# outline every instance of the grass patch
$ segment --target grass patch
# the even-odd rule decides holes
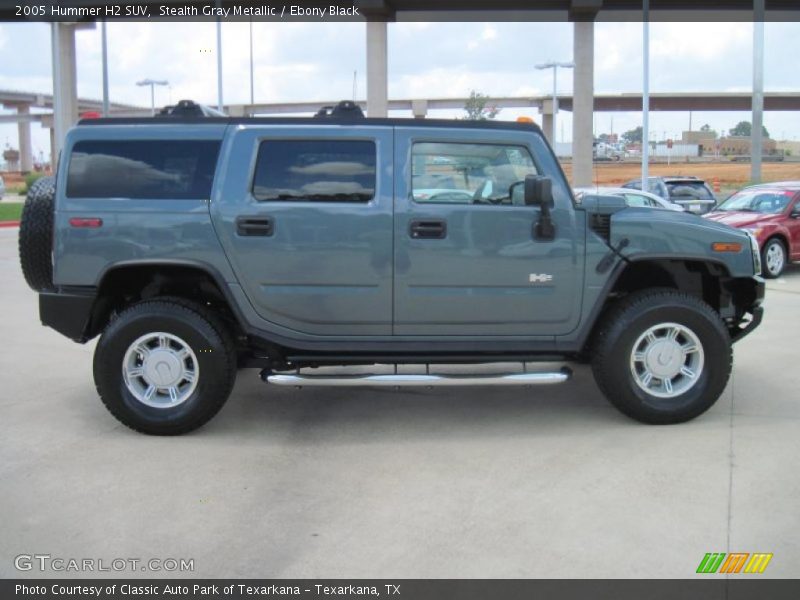
[[[16,203],[4,202],[0,204],[0,221],[15,221],[20,219],[23,205],[22,203]]]

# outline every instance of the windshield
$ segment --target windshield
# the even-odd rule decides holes
[[[714,196],[707,186],[702,182],[667,182],[666,184],[670,198],[691,199],[713,200]]]
[[[738,211],[755,212],[769,214],[776,214],[781,212],[786,208],[794,194],[793,192],[757,191],[744,191],[735,194],[718,206],[716,210],[727,211]]]

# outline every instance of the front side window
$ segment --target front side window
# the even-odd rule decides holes
[[[209,199],[220,145],[219,141],[199,140],[139,140],[123,141],[87,140],[78,142],[73,146],[68,169],[67,196],[71,198],[183,199]]]
[[[414,201],[420,203],[435,203],[524,205],[523,186],[515,186],[512,194],[511,185],[524,180],[528,174],[538,174],[532,158],[527,148],[519,146],[484,144],[423,142],[414,144],[412,150],[412,196]]]
[[[261,143],[258,154],[252,192],[254,197],[260,201],[367,202],[374,198],[376,181],[376,147],[373,141],[328,140],[269,140]]]

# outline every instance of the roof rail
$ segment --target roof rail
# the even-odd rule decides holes
[[[207,106],[199,104],[191,100],[181,100],[175,105],[170,105],[166,106],[159,111],[156,116],[161,117],[223,117],[227,116],[222,112]]]
[[[314,116],[314,118],[329,119],[364,119],[364,113],[359,105],[352,101],[345,100],[340,102],[334,106],[323,106]]]

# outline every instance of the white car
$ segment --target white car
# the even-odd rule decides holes
[[[3,178],[0,175],[0,199],[2,199],[5,193],[5,186]]]
[[[640,190],[626,188],[612,187],[583,187],[574,189],[574,193],[578,202],[585,195],[613,195],[625,198],[627,206],[635,207],[656,208],[683,212],[684,208],[678,204],[670,202],[655,194]]]

